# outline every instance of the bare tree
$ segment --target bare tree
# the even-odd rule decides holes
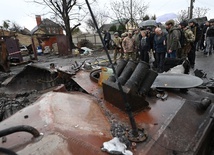
[[[108,16],[109,13],[107,11],[103,11],[99,10],[99,11],[94,12],[94,15],[99,29],[102,25],[103,25],[105,24],[109,17]],[[95,32],[96,31],[96,27],[92,19],[93,18],[88,18],[86,21],[87,26],[93,31]]]
[[[17,32],[20,32],[22,29],[22,27],[15,22],[12,22],[11,25],[10,30]]]
[[[193,9],[193,18],[205,17],[207,13],[210,9],[209,8],[197,7]],[[179,21],[186,20],[189,18],[188,10],[181,10],[178,14],[178,19]]]
[[[188,10],[181,10],[178,14],[178,19],[179,21],[188,20]]]
[[[79,10],[83,10],[84,8],[85,7],[81,7],[86,3],[78,3],[78,1],[76,0],[33,0],[33,2],[38,4],[43,5],[49,8],[50,8],[52,15],[53,13],[56,18],[56,22],[58,18],[58,23],[60,23],[62,27],[65,31],[68,38],[69,43],[69,47],[72,49],[75,48],[72,37],[72,31],[76,29],[77,27],[81,25],[79,18]],[[72,22],[73,20],[72,27],[71,26],[71,20]],[[79,22],[77,23],[76,21],[77,21]],[[74,21],[75,20],[76,20],[75,22]]]
[[[148,4],[145,4],[143,1],[139,0],[118,0],[120,1],[115,1],[110,4],[111,6],[111,8],[116,17],[116,18],[120,24],[125,24],[123,23],[124,19],[130,19],[131,21],[136,23],[144,18],[144,16],[148,8]]]
[[[10,21],[8,20],[4,20],[3,23],[3,27],[5,30],[9,30],[8,29],[10,26]]]
[[[208,12],[210,9],[205,7],[196,7],[195,9],[194,7],[193,14],[194,18],[205,17]]]

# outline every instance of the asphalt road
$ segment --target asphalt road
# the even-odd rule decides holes
[[[205,54],[201,51],[197,51],[196,54],[196,58],[194,71],[196,69],[202,70],[202,71],[207,74],[207,80],[211,79],[209,78],[214,78],[214,52],[213,50],[213,54],[209,56],[203,55]],[[204,80],[206,80],[205,78]],[[191,71],[192,73],[192,70]]]

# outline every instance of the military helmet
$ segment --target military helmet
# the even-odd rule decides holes
[[[115,32],[114,35],[119,35],[119,33],[117,32]]]
[[[127,33],[122,33],[121,35],[122,37],[126,37],[127,35]]]
[[[188,25],[187,21],[183,21],[178,24],[184,27],[188,26]]]
[[[190,19],[188,23],[192,23],[196,24],[197,23],[196,19]]]

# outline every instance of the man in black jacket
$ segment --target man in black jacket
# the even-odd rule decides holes
[[[107,46],[108,51],[110,47],[109,47],[111,39],[111,35],[109,31],[104,30],[104,41],[106,48]]]
[[[190,19],[189,22],[189,26],[193,33],[195,37],[195,43],[194,41],[191,45],[191,47],[192,45],[191,50],[188,55],[188,58],[190,62],[191,67],[194,68],[195,62],[196,53],[195,55],[196,49],[196,47],[198,42],[201,38],[202,34],[202,32],[196,20],[194,19]]]
[[[210,25],[208,28],[207,28],[205,36],[206,38],[206,48],[205,52],[207,55],[207,56],[212,54],[212,50],[214,45],[214,19],[212,19],[209,21]]]

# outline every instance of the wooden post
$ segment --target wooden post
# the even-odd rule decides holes
[[[31,37],[32,44],[32,48],[34,53],[34,56],[35,60],[38,60],[37,55],[37,51],[35,47],[34,39],[35,38]]]

